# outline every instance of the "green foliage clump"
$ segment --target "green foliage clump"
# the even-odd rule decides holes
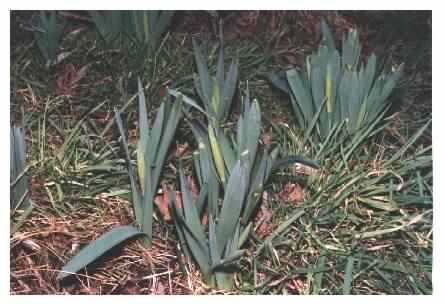
[[[206,115],[209,121],[214,125],[220,125],[226,120],[229,114],[236,89],[238,80],[239,60],[237,56],[232,60],[227,75],[225,72],[225,65],[222,34],[222,28],[220,28],[220,34],[221,40],[215,76],[211,74],[208,66],[207,61],[201,46],[193,39],[193,51],[198,72],[194,79],[194,85],[201,102],[199,103],[184,95],[184,102],[188,104]],[[180,94],[177,90],[169,89],[170,94],[177,96]],[[200,103],[203,108],[199,106]]]
[[[56,11],[47,12],[41,11],[39,17],[37,26],[35,26],[35,38],[40,51],[42,55],[46,61],[46,66],[52,65],[56,60],[58,53],[60,44],[61,36],[62,36],[65,24],[57,20]]]
[[[361,63],[361,47],[356,29],[351,30],[342,38],[342,54],[336,49],[333,37],[326,23],[322,20],[321,27],[323,38],[317,52],[309,55],[306,59],[303,71],[292,69],[285,72],[285,76],[281,78],[277,75],[272,75],[271,79],[274,84],[287,92],[290,96],[292,106],[298,126],[302,129],[311,131],[316,140],[324,140],[330,134],[331,130],[341,124],[345,124],[348,134],[353,135],[374,125],[375,120],[382,120],[380,114],[388,109],[389,104],[387,99],[395,87],[402,71],[402,66],[395,68],[390,72],[377,75],[377,57],[373,54],[368,59],[367,64]]]
[[[109,11],[105,12],[89,11],[98,32],[102,42],[106,48],[115,48],[124,51],[129,58],[133,68],[135,69],[141,66],[147,58],[152,57],[157,50],[160,44],[162,34],[166,32],[170,24],[175,11],[164,11],[151,10],[147,11]]]
[[[193,133],[198,143],[198,151],[194,153],[194,159],[195,169],[201,190],[198,198],[193,203],[191,193],[186,183],[181,169],[180,174],[182,201],[181,207],[173,203],[175,195],[171,194],[170,207],[173,211],[174,220],[179,238],[187,254],[194,258],[202,271],[204,280],[210,285],[225,289],[233,288],[234,265],[244,252],[241,248],[247,239],[252,228],[252,218],[258,206],[264,187],[273,171],[296,161],[312,166],[317,166],[297,155],[285,160],[277,160],[278,150],[274,149],[271,153],[258,147],[261,125],[261,114],[259,104],[255,99],[251,104],[248,93],[242,111],[237,124],[236,135],[230,134],[226,135],[223,129],[209,124],[207,128],[197,120],[190,122]],[[208,229],[202,225],[200,219],[205,212],[209,217]]]

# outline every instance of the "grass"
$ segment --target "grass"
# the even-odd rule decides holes
[[[263,243],[264,247],[248,263],[258,264],[258,272],[263,278],[260,282],[273,284],[254,284],[254,288],[249,288],[246,292],[267,293],[291,293],[296,290],[299,294],[339,294],[343,293],[364,294],[431,294],[431,232],[432,224],[431,193],[422,193],[418,189],[426,190],[419,185],[431,183],[431,155],[427,151],[424,156],[415,155],[411,152],[392,163],[389,175],[377,167],[388,168],[387,159],[380,150],[383,145],[378,141],[368,146],[375,149],[363,148],[362,154],[378,156],[376,159],[362,162],[349,169],[340,169],[340,161],[329,165],[334,158],[328,154],[323,154],[320,160],[325,160],[322,172],[314,176],[312,181],[304,189],[306,200],[294,207],[274,211],[278,215],[301,214],[288,227],[276,236]],[[368,201],[363,198],[370,194],[377,194],[382,197],[387,192],[399,206],[385,205],[377,201]],[[300,153],[293,145],[299,146],[300,137],[290,132],[289,151]],[[400,187],[402,182],[402,192],[395,191]],[[424,181],[421,176],[429,176]],[[258,281],[250,278],[250,283]]]
[[[130,188],[123,154],[117,142],[118,137],[113,120],[115,108],[122,109],[130,146],[136,147],[137,100],[130,101],[136,91],[126,59],[117,50],[101,50],[90,24],[68,19],[66,33],[62,36],[61,49],[72,53],[64,62],[48,69],[43,64],[31,33],[25,29],[33,12],[13,12],[11,16],[11,119],[26,126],[31,200],[36,206],[21,227],[11,238],[11,294],[382,294],[432,294],[432,287],[433,211],[431,141],[431,123],[403,154],[390,161],[431,117],[431,42],[425,38],[419,42],[413,37],[402,37],[392,43],[389,54],[379,53],[395,63],[406,62],[406,71],[402,84],[391,98],[396,104],[382,130],[369,141],[359,146],[346,163],[341,160],[340,143],[326,145],[322,150],[313,143],[301,147],[303,132],[295,128],[288,99],[270,87],[266,73],[288,65],[289,61],[299,66],[304,55],[315,49],[319,13],[299,12],[298,18],[281,12],[261,12],[263,19],[258,17],[254,38],[226,40],[227,62],[235,52],[239,52],[241,89],[245,88],[247,79],[252,96],[259,100],[266,126],[263,131],[271,132],[272,145],[280,145],[283,153],[298,153],[319,161],[322,169],[307,176],[297,168],[280,173],[268,184],[266,206],[271,213],[269,233],[264,236],[256,231],[246,245],[247,253],[240,261],[233,291],[220,291],[208,288],[202,283],[197,267],[182,255],[173,232],[173,226],[156,214],[153,231],[153,248],[147,251],[139,240],[131,240],[64,286],[56,285],[57,272],[80,248],[115,226],[131,224],[131,206],[124,195]],[[168,86],[191,90],[194,67],[190,35],[178,24],[163,39],[161,49],[152,61],[145,63],[141,76],[151,113],[159,106],[164,87]],[[383,49],[384,40],[374,34],[382,22],[371,23],[373,15],[327,13],[327,17],[338,27],[356,23],[366,45]],[[69,63],[77,69],[89,65],[87,72],[71,95],[56,95],[56,81]],[[175,143],[181,144],[189,142],[191,147],[185,153],[185,172],[190,170],[193,140],[186,123],[179,124]],[[286,203],[279,195],[288,181],[300,185],[303,191],[303,201]],[[178,174],[174,147],[166,159],[166,182],[173,185]],[[403,50],[418,50],[424,55],[422,59]],[[234,102],[235,113],[241,109],[238,94]],[[391,25],[382,23],[383,30],[396,32]],[[246,24],[234,14],[233,24]],[[422,24],[427,16],[419,16],[413,21]],[[191,35],[207,37],[212,35],[204,31]],[[189,23],[184,12],[178,22]],[[65,34],[80,28],[84,29],[77,34]],[[198,21],[208,17],[201,13]]]

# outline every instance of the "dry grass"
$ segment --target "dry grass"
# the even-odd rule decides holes
[[[144,248],[141,241],[134,240],[119,246],[96,264],[88,268],[89,273],[84,272],[76,275],[63,285],[56,282],[57,271],[81,248],[107,231],[114,227],[130,223],[131,217],[127,211],[128,203],[120,199],[98,198],[94,201],[95,209],[82,209],[71,215],[60,215],[49,209],[41,209],[30,217],[23,226],[20,232],[11,237],[11,294],[203,294],[208,292],[208,288],[201,283],[199,272],[189,263],[184,263],[184,270],[180,267],[178,255],[181,251],[176,248],[177,244],[173,236],[169,235],[156,223],[152,248],[148,249]]]

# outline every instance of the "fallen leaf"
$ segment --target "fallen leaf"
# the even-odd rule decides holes
[[[266,148],[270,148],[271,147],[272,139],[271,133],[272,132],[268,131],[264,133],[260,136],[260,139],[262,143]]]
[[[189,188],[190,188],[193,202],[195,202],[197,200],[199,193],[197,189],[197,187],[195,183],[193,178],[191,176],[187,176],[187,180]]]
[[[177,144],[176,153],[176,157],[178,158],[182,157],[188,152],[189,148],[188,143],[184,143],[186,144]]]
[[[163,182],[161,186],[161,191],[158,192],[157,196],[155,196],[154,201],[158,208],[160,213],[165,221],[171,221],[171,215],[169,210],[168,197],[168,193],[169,191],[167,185]],[[176,193],[176,198],[175,202],[176,206],[181,206],[181,201],[179,202],[178,200],[179,195],[178,197]]]
[[[278,194],[279,198],[284,201],[287,202],[291,203],[296,204],[302,201],[303,199],[303,191],[301,187],[297,184],[288,182]]]
[[[151,294],[158,295],[165,295],[166,293],[166,288],[162,283],[161,281],[155,280],[153,281],[153,285],[151,289]]]
[[[169,222],[172,220],[168,201],[168,192],[171,191],[165,183],[161,183],[161,188],[158,193],[154,199],[154,204],[157,206],[162,217],[165,221]],[[199,192],[195,183],[191,176],[187,176],[187,181],[189,189],[190,187],[193,202],[195,202],[199,194]],[[175,190],[175,205],[177,209],[181,209],[182,205],[181,192]],[[206,226],[208,223],[208,217],[207,213],[203,213],[201,221],[202,225]]]
[[[161,86],[159,90],[159,96],[160,98],[164,98],[166,95],[166,88],[165,86]]]
[[[67,64],[64,69],[61,75],[57,78],[56,83],[56,95],[73,95],[75,90],[78,86],[78,84],[82,78],[84,78],[90,65],[86,65],[81,68],[77,70],[72,64]]]

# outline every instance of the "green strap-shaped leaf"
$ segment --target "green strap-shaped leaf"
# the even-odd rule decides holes
[[[306,128],[306,130],[304,133],[303,145],[305,145],[306,144],[309,137],[316,125],[316,124],[318,121],[326,100],[325,98],[323,104],[319,107]]]
[[[248,224],[243,230],[240,234],[239,239],[238,248],[241,248],[243,245],[247,240],[253,227],[253,222],[249,222]]]
[[[255,99],[251,105],[249,113],[247,115],[245,132],[247,133],[244,138],[247,142],[247,148],[249,152],[249,163],[247,169],[249,173],[256,157],[256,153],[259,141],[260,132],[261,124],[261,116],[259,104]]]
[[[222,130],[218,133],[217,140],[219,141],[220,147],[223,157],[228,173],[230,175],[231,171],[235,164],[236,160],[236,156],[235,152],[232,147],[231,143],[226,136]]]
[[[191,192],[186,184],[185,177],[183,173],[182,168],[179,169],[182,200],[185,221],[186,221],[197,240],[203,245],[205,244],[206,237],[203,229],[201,224],[199,215],[195,205],[193,204],[192,199]]]
[[[290,89],[288,83],[286,79],[286,76],[284,72],[278,72],[274,73],[270,73],[268,76],[268,78],[274,86],[288,94],[290,94]]]
[[[157,112],[154,124],[151,130],[151,135],[147,143],[145,152],[147,155],[149,161],[148,166],[152,166],[157,163],[157,151],[159,148],[159,144],[163,135],[163,131],[164,131],[163,127],[165,120],[167,116],[165,112],[165,105],[163,102]]]
[[[144,178],[145,176],[144,185],[144,191],[142,197],[142,207],[143,211],[142,224],[141,222],[142,227],[142,231],[147,234],[150,238],[152,235],[153,213],[153,203],[157,185],[154,185],[155,181],[153,181],[153,176],[148,154],[145,154],[144,159],[147,165],[144,169]],[[151,238],[144,241],[146,246],[150,246],[151,242]]]
[[[167,10],[165,11],[160,11],[159,13],[159,17],[156,26],[152,27],[153,31],[152,32],[154,42],[158,43],[161,35],[165,32],[170,24],[175,12],[174,10]],[[157,48],[157,45],[152,47]]]
[[[179,92],[176,90],[172,89],[168,89],[168,93],[177,98],[181,95],[184,103],[187,104],[201,112],[202,114],[206,114],[205,110],[201,107],[192,99],[184,94]]]
[[[295,163],[299,163],[317,169],[320,167],[317,163],[309,159],[299,155],[291,155],[276,161],[273,166],[273,170],[276,170],[287,167],[291,164]]]
[[[219,147],[218,141],[216,137],[216,132],[212,126],[211,127],[211,123],[208,127],[208,135],[210,143],[213,158],[219,178],[224,185],[226,180],[225,169],[225,165],[220,148]]]
[[[161,171],[163,167],[164,162],[166,158],[167,152],[175,134],[176,128],[180,119],[182,103],[181,97],[175,101],[169,114],[168,120],[166,124],[166,128],[164,128],[162,136],[157,153],[157,157],[153,166],[153,189],[154,191],[157,187]]]
[[[340,84],[339,91],[339,96],[341,112],[341,121],[344,120],[350,116],[349,113],[349,109],[348,104],[350,103],[350,99],[352,82],[352,76],[353,72],[347,69],[343,72],[343,73]]]
[[[216,232],[216,225],[212,215],[210,213],[209,216],[209,245],[211,261],[211,265],[213,266],[219,264],[221,259],[221,252],[218,247]]]
[[[328,64],[331,70],[331,83],[332,81],[331,90],[331,98],[332,114],[333,122],[340,121],[340,109],[339,100],[337,97],[341,74],[340,55],[336,49],[332,54],[331,52],[328,62]]]
[[[203,104],[204,108],[206,112],[205,113],[208,117],[213,118],[215,117],[215,114],[212,107],[211,106],[211,102],[207,100],[202,90],[200,80],[197,74],[194,74],[193,79],[194,86],[196,91],[197,92],[199,97]]]
[[[324,271],[320,271],[320,272],[315,273],[313,281],[313,294],[315,295],[319,295],[322,287],[322,281],[324,273]],[[325,250],[321,249],[320,256],[316,265],[316,269],[319,270],[324,270],[325,266],[326,257]]]
[[[225,258],[221,259],[219,263],[212,265],[212,270],[213,270],[225,267],[232,264],[238,260],[246,251],[247,250],[238,250],[229,256]]]
[[[150,138],[150,131],[148,121],[148,115],[146,107],[146,101],[145,96],[143,92],[143,87],[140,78],[138,78],[138,86],[139,120],[139,138],[137,152],[137,158],[138,164],[137,162],[138,172],[139,178],[142,190],[144,186],[144,172],[145,162],[144,157],[147,144]]]
[[[359,37],[358,37],[356,29],[351,29],[347,35],[343,37],[342,42],[342,61],[343,67],[349,67],[354,70],[356,68],[359,61],[361,49],[359,42]]]
[[[349,121],[347,125],[348,125],[349,132],[353,133],[356,129],[356,123],[359,112],[361,107],[360,94],[360,85],[357,73],[357,71],[353,71],[351,75],[351,89],[349,97],[348,108],[349,106],[349,118],[348,116]]]
[[[314,112],[313,103],[311,98],[311,94],[307,88],[305,87],[299,72],[293,69],[286,72],[287,76],[288,83],[291,89],[292,93],[296,99],[298,107],[299,108],[293,107],[295,112],[300,111],[303,117],[303,121],[297,123],[301,126],[304,127],[312,117]]]
[[[202,215],[203,209],[204,211],[204,207],[208,194],[208,183],[207,185],[206,183],[202,185],[200,191],[198,198],[196,200],[195,205],[199,216]]]
[[[220,39],[219,53],[217,65],[216,74],[216,78],[220,89],[223,90],[223,86],[225,81],[225,77],[224,58],[224,45],[223,36],[222,21],[219,26],[219,41]]]
[[[347,260],[347,262],[345,270],[343,288],[343,294],[346,295],[350,294],[352,287],[353,276],[354,258],[353,256],[349,256]]]
[[[128,171],[132,193],[134,212],[136,217],[136,221],[140,224],[142,224],[143,214],[141,193],[135,181],[133,167],[132,167],[130,154],[128,148],[128,144],[126,140],[125,133],[123,129],[123,124],[120,115],[120,111],[116,111],[115,117],[122,140],[122,145],[124,149],[125,153],[126,160],[128,168]]]
[[[168,194],[168,198],[169,208],[171,212],[172,217],[175,229],[179,238],[180,245],[181,245],[183,249],[186,256],[191,257],[192,257],[191,251],[188,246],[186,240],[184,229],[181,224],[183,223],[183,213],[181,209],[177,209],[175,203],[175,194],[173,191],[169,191]]]
[[[323,35],[322,42],[325,46],[327,46],[330,50],[334,50],[335,48],[335,44],[333,36],[327,24],[324,19],[323,17],[321,20],[321,31]]]
[[[199,185],[201,187],[206,184],[203,180],[202,175],[202,170],[200,164],[200,155],[199,151],[194,151],[193,154],[193,161],[195,172],[197,176]]]
[[[219,215],[219,201],[220,187],[219,182],[217,179],[216,175],[211,173],[207,173],[208,177],[208,193],[209,191],[208,198],[208,213],[213,215],[217,219]]]
[[[192,41],[193,45],[193,52],[195,57],[195,61],[197,66],[199,77],[200,84],[202,92],[204,97],[204,101],[208,106],[211,104],[212,90],[212,83],[208,69],[207,65],[206,60],[203,55],[200,47],[197,42],[193,39]]]
[[[217,238],[220,250],[223,251],[226,245],[228,240],[233,234],[241,212],[246,190],[246,175],[244,166],[239,159],[236,164],[228,181],[222,206],[216,230]]]
[[[246,130],[245,122],[244,113],[241,113],[238,120],[237,127],[236,135],[237,145],[237,159],[241,159],[240,158],[241,153],[247,149],[247,139],[245,138],[246,134],[245,130]]]
[[[221,99],[220,88],[218,83],[216,79],[213,79],[213,83],[212,81],[213,87],[211,101],[211,103],[214,113],[216,113],[218,122],[219,120],[220,122],[222,118],[221,116],[224,110],[223,107],[223,105],[221,105]]]
[[[325,80],[325,85],[326,99],[326,110],[329,114],[330,113],[333,111],[332,100],[332,69],[331,65],[327,65],[327,72]]]
[[[26,146],[24,134],[23,129],[22,129],[13,125],[10,130],[10,160],[11,196],[10,207],[14,209],[18,208],[19,206],[26,207],[29,205],[29,202],[27,194],[28,190],[28,179],[26,174]]]
[[[373,53],[368,59],[363,78],[362,82],[363,81],[364,82],[363,87],[364,92],[368,95],[373,84],[374,79],[376,71],[376,57]]]
[[[108,232],[104,234],[84,248],[73,258],[65,265],[57,277],[57,280],[62,280],[71,274],[75,273],[88,265],[104,254],[112,248],[116,246],[122,242],[136,236],[145,234],[138,229],[132,226],[123,226],[121,227],[115,228]]]
[[[267,162],[268,156],[266,154],[260,159],[258,169],[254,171],[252,176],[250,179],[250,186],[246,204],[242,215],[242,219],[244,223],[248,222],[252,214],[255,209],[263,189],[266,177]]]
[[[202,178],[202,183],[209,183],[209,179],[214,176],[213,174],[217,175],[217,172],[213,165],[213,162],[211,150],[208,138],[207,133],[201,125],[197,120],[188,121],[194,136],[198,142],[199,156],[200,167]]]
[[[222,93],[222,101],[223,113],[221,119],[225,119],[228,115],[236,89],[236,86],[238,75],[239,58],[236,56],[233,60],[230,66],[227,77],[225,81],[223,89],[221,87]]]
[[[184,235],[190,250],[197,263],[198,263],[204,276],[208,276],[210,272],[210,255],[207,244],[207,240],[198,215],[196,207],[192,202],[191,193],[186,184],[181,166],[179,169],[182,198],[183,214],[183,218],[179,219],[179,225],[183,230]],[[173,208],[177,210],[174,205]]]

